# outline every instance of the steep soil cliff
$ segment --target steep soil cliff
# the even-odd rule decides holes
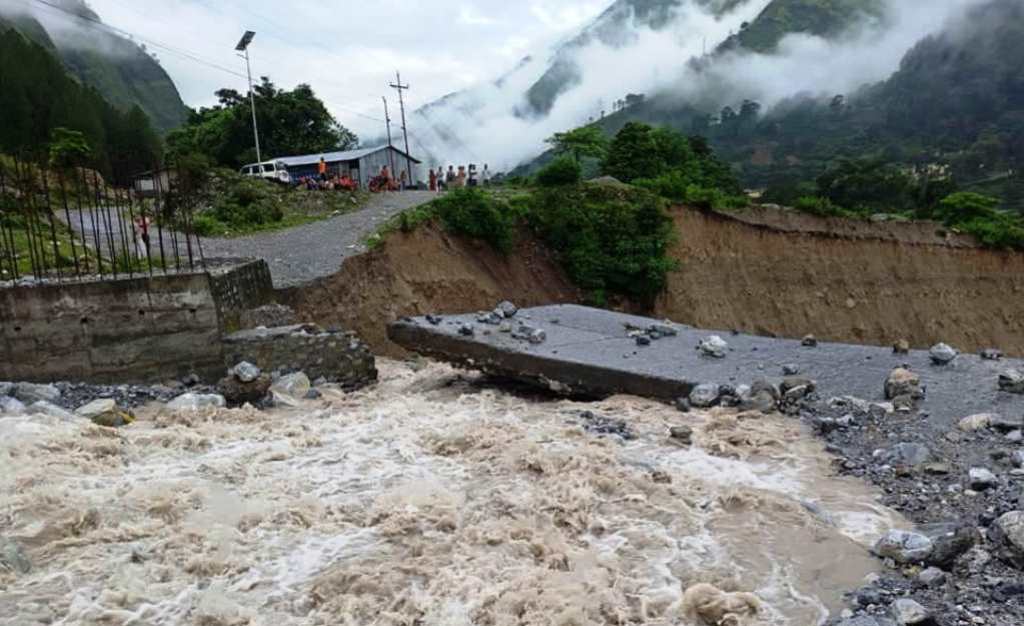
[[[881,223],[819,218],[766,207],[729,215],[679,208],[672,210],[680,238],[673,253],[681,264],[653,311],[631,310],[704,328],[793,337],[812,333],[824,340],[885,345],[903,337],[916,347],[928,347],[941,339],[967,352],[995,346],[1013,355],[1024,355],[1024,255],[976,248],[969,238],[949,233],[934,223]],[[553,255],[524,231],[512,254],[504,257],[484,245],[457,238],[432,225],[410,233],[393,233],[379,249],[347,260],[337,275],[282,295],[304,318],[355,330],[380,354],[399,355],[402,351],[385,339],[384,324],[405,315],[486,310],[502,299],[511,299],[524,306],[579,301],[580,295],[560,270]]]
[[[996,346],[1011,354],[1024,354],[1024,255],[976,248],[964,237],[943,233],[939,225],[927,223],[904,224],[824,219],[767,208],[733,217],[678,208],[674,214],[680,238],[674,253],[682,268],[671,276],[669,287],[656,306],[655,314],[700,327],[730,329],[792,337],[813,333],[820,339],[884,345],[904,337],[917,347],[926,347],[941,340],[968,351]]]
[[[295,307],[301,318],[356,331],[378,355],[403,356],[405,351],[386,339],[386,324],[403,316],[490,310],[501,300],[511,299],[521,306],[574,302],[580,299],[578,291],[563,274],[549,251],[524,232],[514,250],[505,256],[486,245],[450,235],[436,225],[426,225],[411,233],[395,232],[379,247],[365,254],[347,259],[337,274],[306,286],[282,292],[282,300]]]

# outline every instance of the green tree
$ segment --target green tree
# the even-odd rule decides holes
[[[536,178],[538,184],[543,187],[554,187],[579,183],[582,177],[582,168],[577,160],[567,155],[562,155],[554,160],[538,172]]]
[[[567,132],[557,133],[545,141],[552,145],[557,154],[570,154],[578,164],[585,157],[600,159],[604,158],[608,148],[608,140],[603,131],[595,126],[584,126]]]
[[[641,178],[653,178],[661,175],[665,168],[664,160],[660,154],[653,127],[637,122],[629,122],[616,135],[610,145],[607,156],[602,165],[602,172],[628,183]]]
[[[90,154],[91,148],[83,133],[62,127],[52,129],[49,149],[49,158],[51,166],[62,168],[72,167],[84,163]]]
[[[353,132],[339,124],[308,85],[300,84],[293,91],[280,90],[265,77],[254,89],[263,158],[351,149],[358,146],[358,139]],[[222,166],[237,167],[256,160],[252,131],[251,104],[248,97],[228,88],[216,91],[219,103],[213,107],[193,111],[185,125],[168,136],[168,146],[174,155],[203,154]]]

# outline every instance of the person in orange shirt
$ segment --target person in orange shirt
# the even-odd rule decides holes
[[[324,157],[321,157],[320,161],[318,165],[318,169],[319,177],[322,182],[327,182],[327,165]]]

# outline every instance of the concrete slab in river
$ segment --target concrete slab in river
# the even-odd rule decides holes
[[[781,380],[784,365],[797,365],[801,375],[814,379],[823,398],[849,394],[871,401],[883,401],[883,384],[892,368],[906,364],[921,376],[929,391],[920,409],[931,415],[930,422],[938,427],[974,413],[995,412],[1014,417],[1024,413],[1024,396],[999,392],[998,373],[1011,367],[1024,368],[1021,360],[986,361],[975,355],[962,355],[948,366],[934,366],[924,350],[898,356],[890,348],[823,343],[816,347],[803,347],[800,341],[731,334],[727,331],[706,331],[669,323],[679,334],[652,342],[651,346],[639,347],[627,329],[649,327],[664,321],[571,305],[560,305],[521,310],[511,322],[545,330],[548,340],[536,345],[499,331],[498,326],[477,322],[477,314],[447,316],[431,321],[424,317],[397,321],[389,327],[389,337],[406,349],[450,363],[584,394],[605,395],[624,393],[669,401],[688,394],[697,383],[748,384],[758,379]],[[697,349],[700,340],[716,333],[729,342],[729,353],[722,359],[705,357]],[[464,324],[474,328],[472,337],[459,333]]]

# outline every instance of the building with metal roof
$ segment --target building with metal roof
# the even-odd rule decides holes
[[[422,162],[392,146],[382,146],[347,151],[319,153],[288,157],[280,157],[273,160],[284,164],[294,181],[304,177],[317,177],[320,159],[324,159],[332,175],[347,175],[358,182],[362,188],[367,188],[371,178],[379,174],[384,165],[392,171],[395,180],[401,180],[402,173],[406,172],[407,180],[414,184],[420,180],[417,166]],[[412,171],[408,171],[410,162]]]

